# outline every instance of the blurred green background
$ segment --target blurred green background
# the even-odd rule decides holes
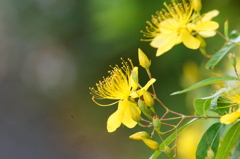
[[[156,88],[158,97],[170,108],[183,114],[193,114],[192,103],[192,97],[200,97],[209,95],[208,88],[182,95],[170,96],[172,92],[180,90],[194,83],[207,77],[213,71],[203,69],[207,59],[197,50],[190,50],[180,44],[167,53],[159,57],[155,57],[156,49],[150,47],[148,42],[141,42],[142,35],[139,30],[145,30],[146,23],[156,11],[161,9],[163,0],[20,0],[0,0],[0,119],[0,144],[0,159],[7,159],[95,159],[147,159],[153,152],[141,142],[132,140],[127,137],[140,130],[146,130],[139,127],[132,129],[121,127],[114,133],[108,133],[106,129],[106,122],[109,116],[116,110],[117,106],[101,107],[92,102],[88,87],[93,87],[110,69],[109,65],[121,64],[120,58],[131,58],[136,66],[138,64],[137,49],[141,48],[152,61],[151,73],[157,79]],[[224,21],[229,18],[230,30],[240,29],[240,18],[239,14],[240,0],[203,0],[203,8],[202,13],[215,9],[220,10],[220,15],[214,19],[222,26]],[[210,55],[214,53],[221,47],[223,41],[218,35],[213,38],[207,39],[208,45],[207,49]],[[145,70],[139,68],[140,83],[144,85],[147,80]],[[193,67],[198,69],[190,71],[190,78],[188,69]],[[218,30],[223,31],[221,26]],[[162,110],[159,105],[158,111]],[[159,158],[164,159],[164,155]],[[187,159],[180,156],[179,158]]]

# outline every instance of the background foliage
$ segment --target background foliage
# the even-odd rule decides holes
[[[137,158],[147,158],[152,154],[152,150],[146,148],[144,144],[128,139],[128,136],[142,128],[129,129],[121,128],[116,132],[109,134],[106,129],[106,122],[108,117],[117,107],[111,107],[103,108],[96,105],[92,102],[88,87],[92,86],[106,75],[110,65],[120,64],[120,57],[129,58],[137,65],[137,48],[141,48],[152,61],[152,74],[157,80],[156,88],[159,98],[170,108],[184,114],[192,114],[193,97],[200,97],[212,88],[209,87],[188,93],[175,96],[168,96],[173,92],[185,88],[211,74],[213,70],[205,70],[205,65],[207,61],[198,50],[194,51],[186,48],[180,44],[163,56],[156,58],[155,54],[156,50],[150,47],[148,42],[139,42],[142,35],[139,31],[145,29],[145,21],[150,20],[150,16],[162,8],[163,0],[67,0],[0,0],[0,99],[1,103],[0,110],[0,137],[1,143],[0,158],[48,159],[83,158],[93,159],[100,158],[108,159]],[[203,13],[216,8],[220,11],[220,15],[214,19],[222,26],[225,19],[229,19],[230,30],[240,30],[240,21],[239,12],[240,2],[236,0],[213,0],[209,1],[203,0]],[[209,44],[207,48],[209,54],[214,53],[220,48],[212,48],[210,43],[220,47],[223,40],[218,36],[206,40]],[[144,83],[147,79],[140,73],[140,82]],[[190,145],[179,147],[179,154]],[[188,71],[194,72],[195,76],[189,77]],[[199,72],[191,70],[195,66]],[[203,128],[207,128],[207,124],[203,123]],[[218,71],[217,66],[214,71]],[[223,27],[218,29],[222,31]]]

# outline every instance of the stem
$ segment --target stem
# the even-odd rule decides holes
[[[161,121],[169,112],[169,110],[166,110],[166,111],[161,118]]]
[[[234,67],[234,71],[235,71],[237,78],[238,76],[238,72],[236,67]]]
[[[156,92],[154,86],[154,84],[152,84],[152,88],[154,96],[156,96]],[[151,80],[152,78],[151,74],[149,70],[149,69],[146,69],[148,75]]]
[[[206,118],[204,119],[211,118],[220,118],[222,116],[185,116],[185,118]]]
[[[171,127],[175,127],[175,125],[173,125],[165,123],[162,122],[163,125],[166,125]]]
[[[184,115],[170,110],[168,111],[171,113],[179,116],[183,116]]]
[[[159,100],[156,96],[155,99],[167,110],[165,111],[169,111],[169,109],[160,101],[162,100]]]
[[[236,42],[231,41],[225,37],[222,33],[217,30],[218,31],[216,31],[218,35],[222,37],[226,42],[230,42],[231,43],[236,44]]]
[[[168,131],[162,133],[165,134],[169,133],[175,130],[176,128],[177,130],[177,128],[182,122],[185,118],[186,116],[183,115],[182,118],[176,126],[174,126],[174,128]]]
[[[180,119],[183,117],[175,117],[173,118],[161,119],[161,121],[167,121]]]
[[[141,118],[141,120],[148,123],[152,123],[152,122],[145,119]]]

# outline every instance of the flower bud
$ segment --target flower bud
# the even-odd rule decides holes
[[[234,53],[230,53],[229,52],[228,57],[232,65],[232,67],[233,65],[235,69],[236,67],[236,62],[237,64],[236,58]]]
[[[131,139],[136,140],[142,140],[142,138],[149,138],[149,134],[147,132],[143,131],[139,132],[138,132],[128,137]]]
[[[130,113],[133,120],[137,122],[140,121],[140,116],[141,112],[139,108],[134,104],[130,104],[129,107]]]
[[[151,115],[151,111],[147,106],[145,102],[139,98],[138,102],[138,106],[143,114],[146,116],[151,118],[152,116]]]
[[[143,90],[143,94],[144,100],[147,105],[147,106],[151,107],[154,106],[154,101],[152,97],[148,91]]]
[[[130,85],[134,91],[135,90],[138,88],[138,67],[134,67],[131,73],[130,80],[129,78]]]
[[[200,44],[200,48],[205,48],[206,47],[206,43],[204,39],[198,34],[197,33],[196,37],[201,43]]]
[[[159,144],[157,142],[150,139],[142,138],[142,140],[147,146],[153,150],[155,150],[159,149]]]
[[[139,62],[142,67],[146,69],[150,69],[149,68],[151,64],[151,63],[147,57],[139,47],[138,52]]]
[[[201,0],[192,0],[193,9],[197,12],[200,11],[202,7]]]
[[[153,124],[154,128],[156,131],[160,131],[161,125],[161,120],[157,117],[155,117],[157,116],[153,117]]]
[[[173,153],[172,149],[168,146],[165,146],[165,149],[164,147],[166,155],[170,157],[173,157]]]
[[[214,153],[212,149],[210,147],[207,151],[207,155],[206,159],[214,159]]]

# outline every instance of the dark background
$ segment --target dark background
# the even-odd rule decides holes
[[[117,106],[101,107],[92,102],[88,87],[92,87],[104,76],[108,76],[107,71],[111,69],[109,65],[121,64],[120,58],[131,58],[136,66],[138,64],[137,49],[141,48],[152,61],[152,74],[157,80],[156,84],[157,95],[169,108],[184,114],[193,114],[192,101],[188,101],[191,95],[201,96],[210,94],[202,91],[189,94],[170,96],[172,92],[180,90],[191,84],[183,80],[190,80],[184,76],[183,66],[190,61],[200,69],[192,84],[207,77],[213,71],[203,69],[207,59],[197,50],[190,50],[180,44],[167,53],[159,57],[155,57],[156,49],[150,47],[148,42],[141,42],[142,35],[139,30],[145,30],[146,23],[156,11],[161,9],[163,0],[20,0],[0,0],[0,129],[0,159],[7,159],[138,159],[146,159],[154,152],[139,141],[130,140],[128,136],[140,130],[146,130],[139,127],[132,129],[121,127],[114,133],[108,133],[106,129],[107,118],[116,110]],[[224,20],[229,19],[230,30],[240,29],[239,14],[240,1],[236,0],[203,0],[203,8],[202,13],[215,9],[220,10],[220,15],[213,19],[223,26]],[[221,46],[223,41],[218,35],[213,38],[207,39],[208,45],[207,49],[210,54],[214,54]],[[147,80],[144,69],[139,68],[140,83],[144,85]],[[219,27],[219,31],[223,32],[223,28]],[[156,110],[161,111],[160,106]]]

